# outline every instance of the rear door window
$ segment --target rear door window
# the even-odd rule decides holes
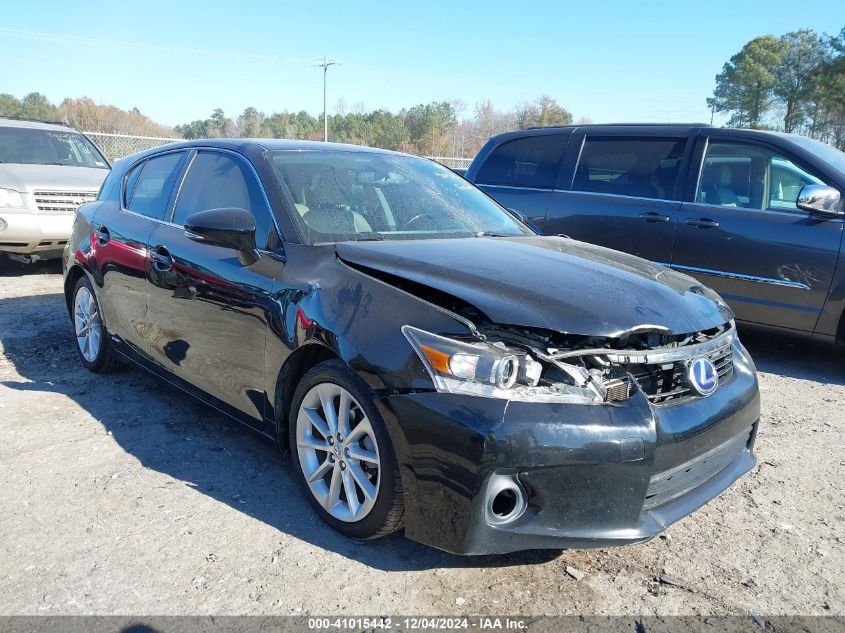
[[[127,208],[132,211],[151,218],[162,220],[165,216],[173,187],[180,170],[180,164],[185,152],[174,152],[154,157],[147,161],[139,175],[132,191]],[[134,175],[134,171],[130,176],[129,181]]]
[[[494,149],[481,167],[475,181],[479,184],[483,184],[550,189],[554,187],[566,143],[567,137],[562,135],[537,135],[505,142]]]
[[[643,198],[671,200],[675,198],[675,189],[686,144],[686,138],[643,138],[603,136],[589,137],[585,139],[574,176],[572,189],[576,191],[609,194]]]

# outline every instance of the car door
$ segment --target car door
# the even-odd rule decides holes
[[[843,227],[842,219],[810,215],[796,207],[797,194],[805,184],[828,184],[811,168],[778,147],[760,141],[714,135],[702,137],[697,154],[703,157],[681,209],[671,267],[690,273],[721,294],[730,304],[739,320],[809,332],[813,330],[825,302],[838,256]]]
[[[550,197],[545,228],[547,234],[564,234],[576,239],[619,250],[662,263],[668,263],[671,255],[676,219],[680,206],[682,178],[691,141],[689,135],[672,132],[660,135],[636,133],[609,133],[599,130],[576,134],[570,142],[566,163],[569,167],[561,175],[561,179]]]
[[[251,164],[239,154],[222,150],[200,149],[191,155],[169,222],[156,227],[151,238],[152,264],[149,275],[148,313],[150,356],[160,367],[213,397],[220,403],[246,415],[260,428],[264,413],[264,354],[272,283],[282,269],[283,259],[275,250],[279,249],[279,236],[264,192]],[[186,236],[183,224],[192,213],[214,208],[241,208],[250,211],[256,219],[256,237],[259,254],[258,262],[245,266],[232,249],[195,242]]]
[[[109,331],[123,351],[147,355],[149,348],[146,335],[148,252],[149,239],[154,229],[164,218],[170,203],[174,184],[186,155],[186,151],[174,151],[143,160],[128,169],[121,185],[120,200],[104,203],[94,215],[94,236],[93,263],[100,278],[99,303]]]
[[[545,218],[549,196],[557,178],[569,134],[555,132],[531,135],[502,142],[491,151],[473,178],[474,183],[503,206],[518,212],[525,218],[541,228]]]

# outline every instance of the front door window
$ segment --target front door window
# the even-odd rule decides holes
[[[820,179],[789,159],[765,147],[743,143],[710,141],[701,171],[695,202],[711,205],[749,209],[764,209],[798,211],[796,203],[800,191],[805,185],[824,184]]]

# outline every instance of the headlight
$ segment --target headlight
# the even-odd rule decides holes
[[[11,189],[0,188],[0,208],[9,207],[25,207],[24,202],[20,193]]]
[[[589,378],[585,373],[584,384],[578,384],[577,373],[570,382],[551,382],[543,380],[544,366],[525,351],[509,349],[502,343],[466,342],[437,335],[405,324],[401,330],[427,369],[438,392],[459,393],[518,401],[563,402],[588,404],[602,402],[601,398],[586,385]]]

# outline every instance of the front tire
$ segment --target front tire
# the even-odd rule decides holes
[[[100,373],[110,372],[119,368],[120,364],[111,346],[110,340],[101,317],[101,313],[94,289],[88,278],[83,276],[77,282],[74,288],[70,304],[72,321],[74,329],[75,338],[80,359],[87,369],[93,372]]]
[[[333,360],[318,364],[305,375],[298,385],[291,404],[288,429],[291,454],[301,483],[310,502],[320,516],[333,528],[349,537],[360,539],[372,539],[385,536],[401,528],[404,509],[401,484],[395,454],[384,423],[377,409],[372,403],[373,394],[367,385],[341,361]]]

